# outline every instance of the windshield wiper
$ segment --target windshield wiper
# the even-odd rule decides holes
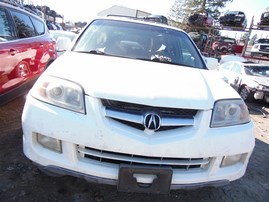
[[[136,58],[134,59],[140,60],[152,62],[164,63],[168,64],[177,65],[185,66],[194,67],[192,66],[181,63],[179,63],[171,61],[164,60],[164,61],[157,58],[150,59],[144,58]]]
[[[102,55],[108,55],[104,52],[99,50],[91,50],[87,53],[93,54]]]
[[[74,51],[76,52],[83,53],[87,53],[101,55],[109,55],[103,52],[104,51],[96,50],[91,50],[89,51]]]

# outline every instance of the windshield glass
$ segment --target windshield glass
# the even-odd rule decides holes
[[[235,44],[236,43],[235,39],[224,38],[223,41],[223,42]]]
[[[245,71],[247,75],[256,76],[269,77],[269,66],[256,66],[246,65],[245,67]]]
[[[206,68],[202,59],[198,51],[188,36],[183,32],[159,26],[155,26],[147,24],[143,24],[132,22],[109,20],[96,20],[90,24],[82,34],[72,50],[77,52],[101,54],[105,56],[108,55],[153,61],[164,62],[169,63],[189,66],[197,68]]]
[[[269,44],[269,39],[263,38],[264,39],[260,39],[256,42],[259,43],[265,43]]]

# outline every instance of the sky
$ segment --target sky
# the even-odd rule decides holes
[[[46,5],[61,15],[64,15],[65,20],[67,21],[69,20],[74,22],[81,21],[88,21],[92,18],[96,16],[99,12],[109,8],[115,5],[122,6],[143,11],[155,14],[167,15],[175,0],[98,0],[94,1],[84,0],[74,0],[76,1],[70,0],[29,0],[29,2],[33,2],[34,5]],[[28,0],[23,0],[27,3],[28,3]]]
[[[64,16],[65,21],[71,21],[75,22],[80,21],[84,22],[84,21],[88,22],[90,19],[95,17],[99,12],[111,7],[115,5],[122,6],[143,11],[154,14],[159,14],[167,16],[170,12],[170,10],[175,1],[176,0],[98,0],[94,1],[84,0],[45,0],[24,0],[26,3],[31,2],[35,5],[46,5],[61,15],[65,15]],[[238,10],[242,11],[246,14],[248,21],[248,28],[253,16],[254,18],[254,24],[257,24],[260,18],[261,13],[269,6],[269,0],[233,0],[233,3],[227,3],[226,6],[222,11],[224,12],[228,10],[233,11]],[[262,37],[266,38],[267,35],[269,39],[269,31],[265,32],[259,32],[253,31],[252,35],[253,34],[258,33],[258,35],[263,35]],[[238,37],[244,33],[232,32],[224,33],[224,34],[228,34],[231,36]]]

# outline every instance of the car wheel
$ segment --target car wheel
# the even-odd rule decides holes
[[[251,57],[255,57],[257,54],[252,52],[251,53]]]
[[[227,53],[228,51],[226,47],[222,47],[221,50],[222,53]]]
[[[253,94],[247,86],[244,86],[240,89],[239,94],[244,101],[250,101],[250,102],[254,100]]]

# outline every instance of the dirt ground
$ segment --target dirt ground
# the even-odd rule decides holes
[[[24,155],[22,151],[22,141],[21,114],[25,99],[22,97],[4,106],[0,107],[0,201],[6,202],[9,201],[25,201],[30,202],[39,201],[48,201],[85,202],[89,201],[100,202],[104,201],[115,202],[132,202],[143,201],[161,202],[165,201],[169,202],[178,201],[227,201],[246,202],[259,201],[264,202],[269,200],[269,104],[261,103],[254,103],[248,104],[252,120],[254,121],[256,133],[256,145],[250,160],[246,174],[240,179],[226,186],[217,188],[203,188],[191,190],[172,190],[169,195],[163,195],[128,193],[117,192],[116,187],[112,186],[89,183],[82,179],[67,176],[59,178],[54,177],[50,177],[40,172]]]

